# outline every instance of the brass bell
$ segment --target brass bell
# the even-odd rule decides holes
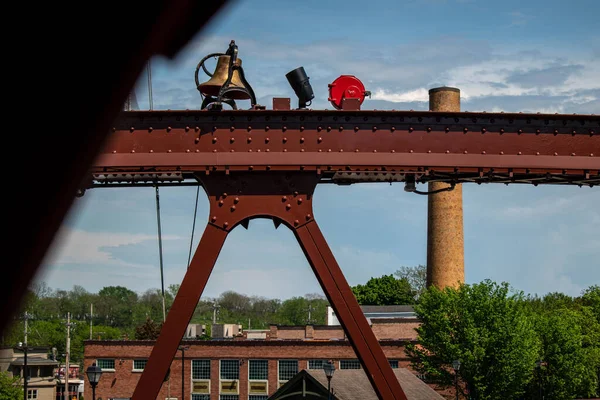
[[[218,96],[221,89],[227,80],[229,71],[230,55],[219,55],[215,70],[211,78],[198,86],[199,91],[206,96]],[[245,86],[240,78],[238,67],[241,68],[242,60],[237,57],[235,64],[238,68],[234,68],[231,81],[227,88],[228,90],[225,96],[227,98],[237,100],[244,100],[251,99],[250,95],[244,90]],[[235,88],[239,88],[241,90],[235,90]]]

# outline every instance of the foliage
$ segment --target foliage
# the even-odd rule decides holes
[[[453,360],[461,360],[459,375],[463,392],[468,391],[471,399],[516,399],[523,394],[532,377],[532,372],[539,353],[540,344],[532,324],[523,308],[518,304],[522,299],[522,294],[509,295],[508,284],[499,285],[489,281],[473,285],[462,285],[458,289],[446,288],[442,291],[432,287],[423,293],[415,310],[423,324],[417,329],[419,344],[407,345],[407,351],[413,359],[413,367],[421,373],[435,379],[443,385],[450,385],[455,377],[451,367]]]
[[[597,383],[597,373],[599,365],[596,358],[598,347],[597,337],[600,333],[600,326],[591,312],[579,312],[564,308],[554,312],[538,316],[536,326],[542,342],[541,359],[547,364],[540,372],[546,397],[556,399],[589,398],[595,394]],[[596,338],[589,336],[594,334]]]
[[[415,297],[417,300],[426,288],[427,278],[427,267],[424,265],[419,265],[414,267],[409,267],[403,266],[393,274],[399,278],[399,279],[406,278],[415,293]]]
[[[376,278],[372,278],[364,285],[359,284],[351,288],[357,300],[360,305],[403,305],[415,303],[415,293],[409,282],[406,278],[397,279],[392,275],[386,275]]]
[[[0,372],[0,400],[18,400],[23,398],[23,388],[20,382],[20,377],[11,377],[8,372]]]
[[[162,324],[158,324],[149,318],[148,318],[145,323],[137,327],[135,333],[135,340],[156,340],[160,333],[161,327],[162,329]]]

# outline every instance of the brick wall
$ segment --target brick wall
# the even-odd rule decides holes
[[[340,368],[337,359],[357,359],[355,352],[347,341],[333,342],[305,341],[303,339],[295,341],[272,340],[262,341],[186,341],[183,343],[190,346],[185,353],[185,385],[187,400],[191,399],[191,359],[211,359],[211,400],[218,400],[220,359],[237,359],[241,361],[239,386],[240,400],[247,399],[248,381],[248,359],[267,359],[269,368],[268,374],[269,394],[274,393],[278,387],[278,359],[298,359],[300,370],[308,368],[308,359],[336,359],[336,368]],[[104,372],[96,389],[96,398],[131,397],[141,375],[141,372],[133,372],[133,358],[149,358],[154,342],[150,341],[86,341],[84,355],[84,368],[88,367],[98,358],[115,358],[115,372]],[[178,351],[171,365],[170,380],[170,396],[181,399],[181,352]],[[409,363],[404,350],[404,342],[398,341],[381,342],[383,350],[388,358],[399,360],[400,367],[406,367]],[[169,394],[169,384],[163,383],[159,397],[165,399]],[[86,378],[86,393],[92,393]],[[304,335],[306,330],[298,330]]]

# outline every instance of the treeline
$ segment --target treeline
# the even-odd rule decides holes
[[[2,346],[13,346],[24,339],[24,314],[28,313],[28,345],[55,347],[60,360],[65,355],[67,313],[71,318],[71,353],[70,357],[73,362],[81,362],[83,358],[83,341],[91,338],[96,339],[145,339],[149,337],[149,331],[160,328],[163,318],[163,297],[160,289],[150,289],[140,294],[122,286],[110,286],[102,288],[98,293],[90,293],[80,286],[74,286],[72,290],[52,289],[42,282],[32,285],[12,325],[1,337]],[[231,291],[226,291],[216,298],[204,298],[200,300],[191,319],[191,323],[206,324],[210,335],[210,326],[214,318],[217,323],[240,323],[244,329],[266,329],[271,324],[289,325],[316,324],[325,324],[327,301],[321,294],[310,294],[285,300],[272,299],[256,296],[249,296]],[[167,314],[179,289],[179,285],[170,285],[165,292],[164,301]]]

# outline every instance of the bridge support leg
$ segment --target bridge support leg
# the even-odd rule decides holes
[[[228,233],[238,225],[248,226],[250,218],[272,218],[277,225],[283,223],[293,231],[324,292],[333,308],[379,399],[388,400],[407,400],[405,394],[384,353],[313,216],[312,197],[319,178],[315,173],[299,172],[261,174],[257,172],[236,172],[226,176],[213,174],[198,177],[208,194],[210,205],[210,220],[186,274],[131,400],[149,400],[157,398],[163,381],[211,273]]]
[[[315,220],[313,220],[302,227],[295,230],[295,235],[328,299],[348,337],[379,399],[407,399],[383,351],[359,305],[337,262]]]
[[[227,236],[228,232],[208,224],[203,234],[199,244],[168,314],[145,368],[132,396],[132,400],[144,400],[157,399],[161,387],[184,334],[208,280]]]

